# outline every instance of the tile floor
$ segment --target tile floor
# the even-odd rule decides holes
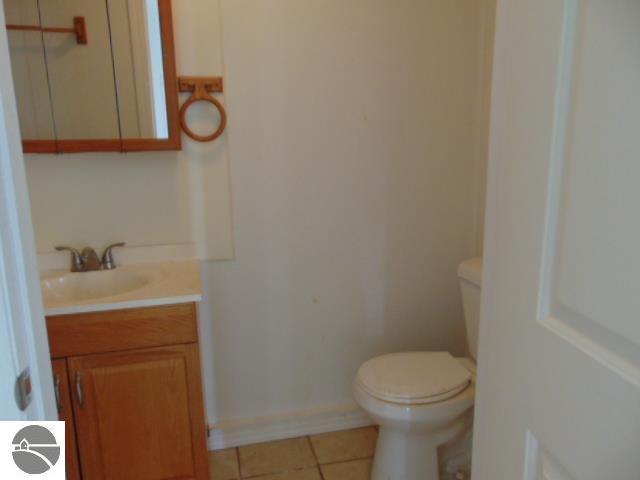
[[[216,480],[368,480],[371,462],[375,449],[377,434],[375,427],[367,427],[358,429],[322,434],[245,446],[210,452],[211,478]]]

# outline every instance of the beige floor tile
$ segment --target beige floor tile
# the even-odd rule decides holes
[[[317,467],[314,468],[301,470],[296,470],[288,472],[264,476],[252,477],[251,480],[322,480],[319,471]]]
[[[368,427],[359,429],[334,432],[312,436],[311,439],[315,453],[320,464],[339,462],[372,457],[374,453],[377,434],[375,427]]]
[[[238,480],[240,477],[236,448],[230,448],[228,449],[209,452],[210,476],[211,480]]]
[[[305,437],[292,439],[239,447],[241,473],[243,477],[247,477],[277,473],[317,466],[308,439]]]
[[[371,466],[372,461],[369,458],[364,460],[358,460],[321,466],[323,476],[324,480],[369,480],[370,476]]]

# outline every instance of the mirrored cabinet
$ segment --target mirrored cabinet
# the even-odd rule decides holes
[[[178,116],[178,96],[170,0],[4,0],[12,66],[24,152],[29,153],[47,153],[109,151],[180,150],[180,130]]]

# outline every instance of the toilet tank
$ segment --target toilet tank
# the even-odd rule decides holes
[[[482,258],[474,258],[460,263],[458,270],[458,276],[461,290],[465,320],[468,346],[471,356],[477,360],[478,342],[478,335],[480,311],[481,284],[482,274]]]

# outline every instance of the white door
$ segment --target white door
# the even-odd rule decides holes
[[[0,1],[0,420],[57,420],[53,389],[51,366],[37,273],[36,257],[20,139],[17,114],[11,75],[3,6]],[[23,411],[17,407],[14,391],[17,375],[29,368],[33,390],[31,404]]]
[[[499,0],[497,21],[485,265],[480,333],[479,382],[472,477],[476,480],[640,480],[640,0]]]

